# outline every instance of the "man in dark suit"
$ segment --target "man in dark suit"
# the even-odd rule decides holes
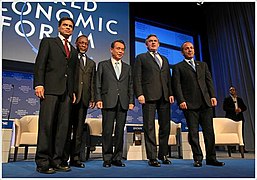
[[[111,165],[123,167],[126,165],[122,161],[124,128],[126,121],[127,113],[128,109],[131,110],[134,108],[133,87],[132,75],[130,66],[121,60],[125,51],[125,45],[124,41],[120,40],[116,40],[111,43],[111,47],[110,50],[112,57],[108,60],[103,61],[98,64],[96,80],[96,107],[102,110],[102,130],[103,128],[102,136],[102,145],[103,163],[103,167],[111,167]],[[114,130],[114,142],[112,136]],[[113,142],[115,148],[113,153]],[[115,129],[114,126],[114,121],[115,122]]]
[[[75,83],[76,101],[72,108],[69,130],[67,141],[67,145],[65,148],[65,162],[67,162],[70,155],[70,166],[81,167],[79,168],[84,168],[85,166],[80,159],[80,154],[82,142],[83,129],[85,121],[87,114],[88,107],[94,108],[95,104],[94,100],[95,98],[94,94],[95,88],[96,63],[86,55],[88,48],[88,37],[84,35],[80,35],[76,40],[76,44],[78,55],[79,62],[77,63]],[[71,140],[71,134],[73,135]]]
[[[158,159],[162,161],[163,164],[171,164],[171,161],[167,159],[168,151],[168,140],[170,132],[170,103],[174,102],[173,92],[171,86],[171,77],[169,64],[167,58],[161,55],[157,51],[160,44],[159,40],[156,35],[150,34],[146,39],[145,45],[147,46],[148,52],[140,54],[136,57],[133,76],[134,82],[134,88],[135,94],[140,104],[142,104],[143,118],[143,125],[147,158],[149,159],[148,164],[155,167],[160,167],[160,163],[157,159],[157,150],[155,130],[155,116],[156,110],[158,115],[159,131],[159,146]]]
[[[235,121],[242,121],[242,132],[244,138],[244,125],[245,121],[244,119],[243,112],[247,110],[247,108],[242,99],[243,98],[238,97],[237,94],[236,90],[234,86],[231,86],[229,89],[230,96],[224,98],[223,105],[223,110],[226,112],[225,117],[228,118],[229,118]],[[234,151],[236,147],[229,147],[233,149]],[[246,152],[247,152],[245,149],[243,150]]]
[[[59,20],[58,29],[59,33],[58,37],[52,38],[43,38],[40,44],[39,51],[36,59],[34,73],[34,87],[36,96],[40,98],[39,126],[38,133],[37,149],[35,159],[37,166],[37,171],[41,173],[55,173],[55,171],[69,171],[70,167],[66,164],[62,164],[62,157],[68,130],[71,106],[72,102],[75,98],[74,91],[74,75],[77,59],[77,51],[68,41],[68,39],[72,33],[74,28],[74,21],[68,17],[64,17]]]
[[[185,58],[183,61],[175,65],[172,72],[173,82],[175,97],[180,108],[183,112],[186,119],[187,124],[188,128],[188,140],[192,150],[193,154],[194,163],[194,167],[202,167],[203,154],[199,142],[199,125],[201,125],[203,133],[206,150],[206,164],[216,166],[223,166],[225,163],[217,161],[216,157],[215,146],[215,139],[213,125],[213,111],[212,107],[214,107],[218,104],[215,96],[212,78],[210,72],[206,63],[198,61],[194,61],[194,45],[190,42],[186,42],[182,44],[181,49],[182,53]]]

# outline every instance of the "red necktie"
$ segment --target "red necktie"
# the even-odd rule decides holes
[[[70,59],[70,51],[68,47],[68,40],[66,39],[64,39],[65,43],[64,44],[64,48],[68,59],[69,57]]]

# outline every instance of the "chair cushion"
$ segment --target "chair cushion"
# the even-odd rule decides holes
[[[37,143],[37,133],[27,133],[25,132],[21,134],[20,144],[32,145],[36,145]]]

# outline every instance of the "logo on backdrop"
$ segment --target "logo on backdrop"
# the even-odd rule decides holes
[[[39,41],[44,37],[49,37],[56,31],[56,25],[60,19],[64,16],[69,16],[74,20],[76,29],[78,26],[80,30],[76,32],[75,37],[85,33],[83,31],[87,30],[87,32],[91,32],[88,35],[90,46],[93,50],[95,48],[94,33],[100,32],[104,32],[113,35],[118,35],[117,25],[120,23],[114,19],[108,19],[108,17],[99,15],[92,13],[97,12],[98,8],[98,4],[94,1],[88,1],[84,2],[52,2],[48,3],[30,2],[12,2],[10,9],[4,8],[1,10],[4,12],[11,11],[19,16],[19,20],[13,24],[9,23],[14,17],[6,15],[5,16],[3,12],[3,26],[9,26],[14,27],[15,32],[22,38],[23,36],[36,54],[39,50],[33,45],[29,38],[31,38],[34,36],[38,36]],[[50,25],[54,23],[54,27]],[[56,21],[56,23],[52,22]]]

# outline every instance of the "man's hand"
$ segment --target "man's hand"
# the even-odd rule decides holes
[[[39,98],[44,99],[45,98],[44,95],[44,87],[42,86],[38,86],[36,87],[35,88],[35,95]]]
[[[187,109],[187,105],[186,102],[182,102],[179,106],[180,108],[184,110]]]
[[[91,101],[89,102],[89,106],[92,110],[94,108],[96,104],[94,103],[96,102]]]
[[[133,110],[134,106],[134,104],[129,104],[129,110]]]
[[[174,96],[169,96],[169,100],[170,104],[173,104],[174,102]]]
[[[138,98],[139,103],[141,104],[145,104],[145,99],[144,95],[140,95]]]
[[[98,109],[102,109],[103,107],[103,102],[102,101],[98,101],[96,104],[96,106]]]
[[[76,96],[74,92],[73,95],[73,99],[72,103],[74,104],[76,101]]]
[[[211,103],[212,107],[213,107],[217,106],[217,102],[216,98],[211,98]]]

